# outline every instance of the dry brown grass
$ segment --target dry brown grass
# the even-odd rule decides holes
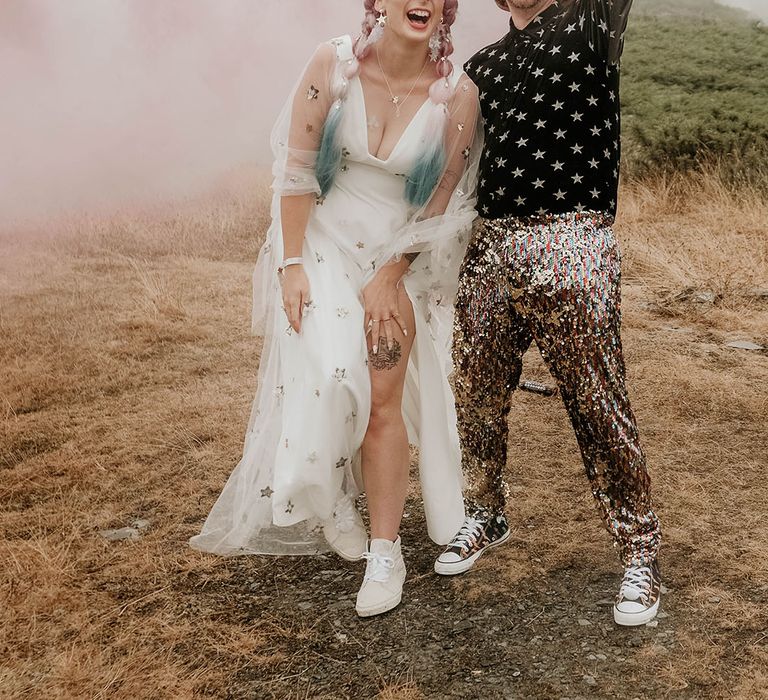
[[[273,560],[225,561],[198,555],[185,547],[236,460],[252,395],[259,345],[248,333],[251,265],[269,213],[262,180],[245,191],[167,212],[64,223],[54,230],[4,236],[0,242],[0,371],[1,563],[0,576],[0,695],[11,698],[347,697],[349,685],[314,693],[313,669],[348,670],[329,645],[322,611],[298,617],[250,606],[247,591],[279,586]],[[727,348],[724,341],[744,337],[768,345],[768,301],[756,291],[768,289],[768,205],[753,192],[732,193],[711,179],[627,184],[619,230],[625,253],[625,341],[634,402],[640,420],[666,536],[664,569],[671,592],[665,602],[677,645],[649,642],[637,650],[638,667],[617,667],[591,695],[608,698],[632,684],[642,698],[649,668],[657,694],[690,697],[768,697],[768,545],[766,459],[768,452],[768,355]],[[477,575],[450,583],[456,599],[474,605],[535,580],[552,581],[571,568],[615,572],[606,535],[599,532],[568,424],[556,402],[521,395],[512,416],[511,459],[515,544],[483,562]],[[416,657],[402,662],[376,663],[367,697],[394,698],[435,697],[422,686]],[[139,517],[153,523],[139,541],[111,543],[98,536],[99,529],[126,526]],[[365,664],[372,647],[357,638],[357,623],[348,611],[343,648],[357,649],[357,663]],[[303,561],[284,565],[300,591],[311,591],[315,580],[302,576]],[[447,680],[462,663],[447,652],[440,659]],[[526,373],[546,376],[533,354]],[[282,672],[303,658],[303,671]],[[342,585],[354,593],[355,576]],[[426,574],[417,583],[433,586]]]

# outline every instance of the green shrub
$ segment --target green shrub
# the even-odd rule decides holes
[[[717,163],[731,181],[768,184],[766,173],[768,161],[768,27],[748,18],[744,13],[717,5],[711,0],[647,0],[638,2],[628,30],[623,65],[622,97],[624,126],[624,168],[629,175],[642,176],[668,170],[693,169]]]

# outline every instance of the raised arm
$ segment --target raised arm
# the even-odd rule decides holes
[[[596,52],[605,57],[609,64],[615,64],[619,62],[623,50],[624,36],[633,0],[580,0],[580,4],[584,10],[581,14],[580,21],[590,43]]]

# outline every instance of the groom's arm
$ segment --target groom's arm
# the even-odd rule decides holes
[[[578,5],[580,6],[579,21],[581,27],[586,33],[591,46],[595,51],[606,59],[608,63],[615,64],[619,62],[623,51],[624,37],[633,0],[579,0]]]

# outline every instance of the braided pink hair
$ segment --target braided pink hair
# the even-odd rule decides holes
[[[442,20],[436,32],[437,45],[430,43],[432,57],[436,59],[436,71],[439,78],[430,86],[429,96],[433,106],[425,132],[422,150],[406,180],[406,198],[411,204],[420,207],[426,203],[437,185],[445,164],[445,135],[449,120],[448,104],[454,92],[449,79],[455,69],[449,58],[454,52],[450,29],[455,21],[458,9],[458,0],[445,0]],[[350,81],[359,74],[361,61],[367,57],[371,48],[382,36],[382,28],[377,25],[376,0],[364,0],[365,16],[360,34],[353,46],[354,57],[345,63],[335,75],[330,86],[333,102],[324,129],[316,170],[323,195],[332,187],[343,156],[339,135],[342,116]]]
[[[437,56],[436,69],[438,80],[430,87],[430,97],[435,104],[447,104],[453,94],[447,79],[453,74],[454,67],[449,58],[454,52],[454,46],[452,40],[450,29],[455,22],[458,9],[458,0],[445,0],[444,4],[442,21],[437,30],[439,45]],[[375,7],[376,0],[364,0],[365,17],[362,24],[361,33],[355,42],[354,49],[355,58],[347,67],[345,71],[345,77],[350,80],[360,72],[360,61],[365,59],[380,36],[375,30],[378,16]]]

